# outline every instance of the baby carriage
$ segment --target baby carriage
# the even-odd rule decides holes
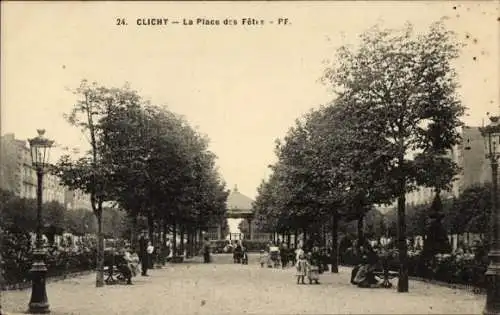
[[[279,247],[275,246],[271,246],[269,249],[269,256],[268,267],[271,268],[275,268],[279,267],[281,263],[280,260],[280,252]]]
[[[319,267],[317,266],[311,265],[309,264],[307,268],[307,277],[310,285],[311,284],[313,283],[313,281],[317,284],[319,284]]]

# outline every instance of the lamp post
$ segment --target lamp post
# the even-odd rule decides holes
[[[490,247],[488,255],[490,262],[486,271],[487,293],[486,305],[483,311],[484,315],[500,314],[500,291],[498,286],[500,285],[500,243],[499,226],[500,216],[498,206],[498,160],[500,156],[500,116],[490,117],[491,124],[479,129],[485,140],[486,158],[490,161],[492,172],[492,207],[489,220],[490,224],[489,243]]]
[[[43,246],[42,233],[42,200],[43,178],[44,172],[48,162],[49,156],[49,152],[53,142],[44,137],[45,130],[37,130],[39,136],[28,140],[31,152],[32,164],[36,171],[37,177],[37,217],[36,240],[36,247],[33,253],[33,262],[30,272],[32,276],[32,287],[31,298],[29,304],[29,312],[39,314],[50,313],[45,283],[45,279],[47,271],[45,263],[46,252]]]

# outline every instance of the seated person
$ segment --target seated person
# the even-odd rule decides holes
[[[123,256],[129,267],[131,271],[133,277],[137,276],[136,275],[141,273],[140,266],[140,259],[136,251],[132,250],[128,245],[125,249],[124,254]]]
[[[378,283],[373,273],[377,265],[378,261],[378,257],[369,244],[365,244],[364,246],[360,246],[360,254],[361,262],[358,267],[353,280],[351,277],[351,282],[359,287],[370,287],[373,285]]]
[[[121,249],[119,254],[115,258],[115,263],[119,272],[123,275],[124,278],[127,282],[127,284],[132,284],[131,279],[133,274],[131,265],[130,264],[132,261],[131,255],[129,251],[125,249]]]

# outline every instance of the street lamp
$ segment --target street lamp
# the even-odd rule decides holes
[[[500,247],[499,224],[500,218],[498,206],[498,160],[500,156],[500,116],[491,116],[490,119],[491,123],[488,125],[479,129],[485,140],[486,154],[486,158],[490,161],[492,172],[492,207],[490,217],[490,249],[488,255],[490,262],[486,271],[487,293],[486,305],[483,311],[484,315],[500,314],[500,291],[498,286],[500,285],[499,277],[500,273]]]
[[[32,287],[31,298],[29,304],[29,312],[39,314],[50,313],[45,283],[45,279],[47,271],[45,263],[46,252],[43,246],[42,235],[42,201],[43,175],[49,159],[49,151],[54,142],[44,137],[45,130],[37,130],[39,136],[28,140],[31,152],[32,164],[35,169],[37,176],[37,217],[36,240],[36,247],[33,253],[33,263],[30,272],[32,275]]]

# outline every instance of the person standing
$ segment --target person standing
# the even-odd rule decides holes
[[[297,284],[305,284],[305,282],[304,280],[307,272],[308,264],[307,259],[306,261],[305,256],[304,254],[300,254],[298,258],[298,260],[296,264],[296,270],[297,270],[296,274],[297,280]]]
[[[207,236],[204,238],[203,251],[204,263],[210,263],[210,242]]]
[[[148,241],[147,250],[148,261],[148,265],[149,269],[153,269],[154,265],[154,258],[153,260],[155,250],[154,246],[153,246],[151,241]]]
[[[139,241],[139,254],[141,262],[141,267],[142,271],[141,275],[144,276],[148,276],[147,273],[149,262],[147,250],[148,242],[147,234],[143,233],[140,238]]]
[[[289,255],[287,245],[285,242],[282,242],[280,249],[280,254],[281,264],[283,269],[287,266],[289,261],[288,260]]]
[[[242,253],[242,248],[239,242],[237,241],[236,240],[236,245],[233,252],[233,257],[234,263],[241,263]]]
[[[165,249],[166,253],[165,251],[165,256],[167,259],[167,261],[171,258],[172,254],[172,246],[171,242],[169,238],[166,239]]]

